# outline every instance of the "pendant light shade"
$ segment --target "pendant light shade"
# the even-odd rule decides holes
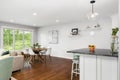
[[[91,0],[90,3],[92,6],[91,11],[88,15],[88,19],[92,20],[96,20],[99,14],[98,13],[94,11],[94,6],[95,0]]]

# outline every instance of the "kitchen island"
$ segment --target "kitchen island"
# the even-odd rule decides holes
[[[89,52],[89,49],[86,48],[80,49],[68,51],[66,52],[71,53],[79,55],[80,59],[79,57],[80,77],[79,79],[82,80],[118,80],[118,54],[113,54],[112,55],[111,50],[107,49],[95,49],[95,51],[93,52]]]

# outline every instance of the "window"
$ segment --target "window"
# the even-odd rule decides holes
[[[19,30],[14,30],[15,39],[14,44],[14,48],[15,50],[19,50],[23,48],[23,31]]]
[[[12,50],[13,48],[13,30],[9,29],[4,29],[3,32],[3,39],[4,49]]]
[[[4,47],[3,48],[7,50],[20,50],[24,48],[25,47],[30,47],[31,46],[32,36],[32,31],[26,30],[19,30],[21,29],[17,30],[19,29],[14,29],[4,28],[3,31],[3,45]]]
[[[31,32],[27,31],[24,31],[24,46],[26,47],[30,47],[31,45],[32,36],[30,35],[32,35]]]

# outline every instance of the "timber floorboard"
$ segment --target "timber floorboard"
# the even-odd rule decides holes
[[[23,70],[15,72],[13,72],[12,76],[16,78],[18,80],[71,80],[71,68],[72,60],[68,59],[53,57],[52,58],[52,62],[48,60],[47,61],[46,65],[45,63],[37,62],[35,62],[33,63],[31,68],[24,68]],[[78,77],[74,76],[73,80],[79,80]]]

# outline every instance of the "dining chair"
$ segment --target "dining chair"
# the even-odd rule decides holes
[[[22,54],[24,57],[24,67],[26,68],[28,68],[26,67],[31,68],[31,64],[29,63],[31,63],[30,59],[29,48],[27,48],[23,50],[23,54]]]
[[[50,61],[52,61],[51,54],[51,48],[46,48],[40,51],[40,53],[41,56],[44,56],[44,60],[46,64],[46,62],[48,57]]]
[[[11,78],[12,72],[12,67],[13,61],[13,57],[6,57],[4,58],[0,58],[0,80],[9,80]]]
[[[79,69],[80,71],[79,66],[79,55],[74,53],[73,55],[72,64],[71,76],[71,80],[73,80],[73,74],[77,75],[81,74],[80,73]]]
[[[35,60],[35,56],[36,56],[38,55],[34,53],[36,52],[33,52],[32,48],[29,48],[30,60],[30,61],[32,64]]]

